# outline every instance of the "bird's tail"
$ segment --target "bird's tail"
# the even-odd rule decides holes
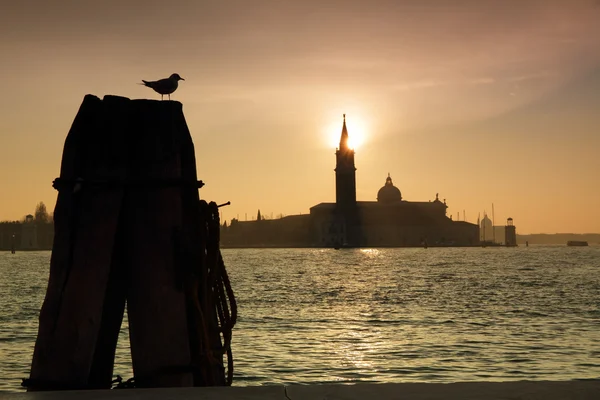
[[[137,83],[140,85],[149,86],[148,83],[150,82],[143,80],[142,79],[142,83]]]

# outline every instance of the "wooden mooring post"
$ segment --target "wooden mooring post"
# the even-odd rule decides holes
[[[60,175],[53,183],[59,192],[54,214],[55,233],[47,292],[41,311],[30,376],[23,384],[30,390],[106,389],[112,386],[114,357],[118,336],[126,304],[129,319],[130,341],[135,387],[163,387],[225,385],[231,382],[231,370],[225,375],[224,354],[231,361],[230,333],[235,320],[235,302],[218,248],[218,212],[216,203],[200,202],[198,191],[203,182],[197,180],[194,146],[184,117],[181,103],[173,101],[132,100],[109,95],[102,99],[86,95],[65,142]]]

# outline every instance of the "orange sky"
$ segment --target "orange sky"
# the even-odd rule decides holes
[[[347,114],[349,134],[364,136],[365,141],[356,151],[358,200],[374,200],[389,171],[406,200],[430,201],[438,191],[454,217],[464,210],[470,222],[494,203],[497,224],[512,216],[519,233],[600,232],[600,184],[600,2],[593,0],[524,0],[296,1],[274,0],[232,1],[62,1],[58,5],[45,1],[26,0],[2,8],[0,15],[0,69],[3,79],[0,101],[0,220],[21,218],[43,200],[52,210],[57,195],[50,183],[58,176],[63,142],[85,93],[112,94],[135,98],[161,98],[136,82],[157,79],[177,72],[186,79],[172,98],[181,102],[196,145],[199,178],[207,182],[200,195],[216,202],[233,202],[223,210],[225,219],[254,217],[259,207],[263,215],[307,213],[311,205],[335,199],[333,137],[339,137],[343,113]]]

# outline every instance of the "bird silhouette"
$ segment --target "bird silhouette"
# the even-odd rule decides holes
[[[170,101],[170,94],[174,92],[178,87],[178,80],[185,80],[176,73],[175,73],[168,78],[162,79],[155,81],[148,81],[142,80],[142,85],[152,88],[157,93],[161,94],[161,101],[164,95],[168,95]]]

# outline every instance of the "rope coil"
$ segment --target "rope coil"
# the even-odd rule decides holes
[[[223,380],[214,374],[218,371],[223,362],[223,356],[226,355],[227,361],[227,373],[224,381],[225,385],[231,385],[233,378],[233,360],[231,348],[232,331],[237,319],[237,305],[229,279],[219,247],[220,237],[220,229],[219,206],[214,202],[200,201],[200,217],[203,237],[202,262],[201,270],[198,278],[191,288],[196,311],[197,325],[202,331],[197,333],[201,346],[200,356],[202,365],[208,366],[204,371],[211,371],[211,374],[202,373],[202,381],[207,385],[214,385]],[[220,339],[220,348],[215,348],[211,345],[210,336],[216,334]],[[216,312],[217,321],[211,321],[210,316]]]

